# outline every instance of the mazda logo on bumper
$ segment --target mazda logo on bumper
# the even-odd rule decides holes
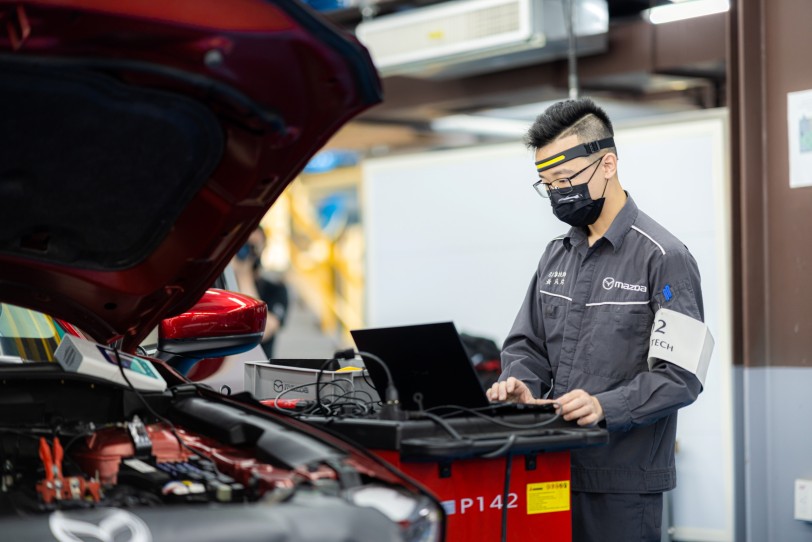
[[[78,519],[60,511],[55,512],[50,516],[49,525],[52,533],[59,542],[152,542],[152,536],[146,523],[137,516],[127,511],[116,509],[98,509],[90,516],[98,521],[88,521],[84,519]],[[88,515],[84,514],[80,516],[87,519]]]

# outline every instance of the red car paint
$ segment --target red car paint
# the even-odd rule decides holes
[[[206,291],[203,296],[195,305],[194,310],[180,315],[162,320],[160,324],[162,336],[169,339],[193,335],[202,338],[223,334],[223,327],[232,329],[234,334],[247,334],[260,332],[264,329],[267,309],[264,302],[251,299],[241,295],[236,295],[232,292],[212,288]],[[250,311],[243,310],[246,306],[246,302],[252,303],[253,307]]]
[[[380,85],[366,51],[351,38],[327,25],[315,27],[312,19],[297,16],[308,9],[295,2],[284,2],[285,11],[263,0],[180,0],[164,1],[0,1],[0,13],[8,31],[0,34],[0,51],[18,59],[48,59],[102,66],[105,72],[130,85],[185,95],[218,114],[224,140],[223,154],[207,181],[180,213],[151,251],[126,268],[75,266],[49,260],[49,232],[27,232],[12,251],[0,250],[0,300],[34,309],[74,323],[100,343],[121,339],[122,350],[131,352],[161,319],[187,310],[203,295],[273,202],[319,148],[349,119],[380,100]],[[115,205],[115,201],[105,200],[103,183],[95,194],[84,191],[76,199],[99,198],[99,205]],[[261,120],[267,112],[280,113],[281,123],[276,131]]]

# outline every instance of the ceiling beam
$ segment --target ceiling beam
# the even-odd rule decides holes
[[[654,25],[642,19],[633,19],[616,22],[610,25],[607,52],[578,58],[578,71],[582,92],[614,92],[624,95],[646,96],[653,93],[673,90],[662,86],[663,80],[689,77],[723,81],[726,59],[727,26],[725,13],[659,25]],[[434,80],[395,76],[383,78],[384,102],[360,116],[360,121],[389,122],[427,122],[440,116],[563,98],[567,93],[567,61],[563,59],[526,67],[457,79]]]

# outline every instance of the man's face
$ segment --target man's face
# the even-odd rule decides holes
[[[600,155],[594,154],[589,156],[575,158],[539,173],[539,178],[545,183],[552,183],[550,187],[560,187],[567,184],[561,179],[569,179],[573,186],[587,183],[590,179],[598,177],[602,178],[600,164],[594,163]],[[556,155],[582,143],[576,135],[570,135],[556,140],[545,146],[538,149],[535,154],[535,160],[540,161]],[[589,188],[590,195],[594,200],[600,197],[603,190],[603,183],[590,183]]]
[[[262,234],[255,230],[250,235],[247,242],[255,248],[254,253],[259,256],[262,252],[264,248],[264,240]]]

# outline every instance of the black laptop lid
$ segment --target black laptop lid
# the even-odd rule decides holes
[[[390,369],[403,409],[409,411],[420,410],[414,394],[421,393],[423,409],[447,405],[455,405],[471,408],[487,407],[489,403],[482,385],[466,352],[453,322],[444,322],[406,326],[352,330],[351,334],[359,351],[369,352],[381,358]],[[376,362],[364,360],[366,367],[379,393],[382,397],[387,384],[386,373]]]

